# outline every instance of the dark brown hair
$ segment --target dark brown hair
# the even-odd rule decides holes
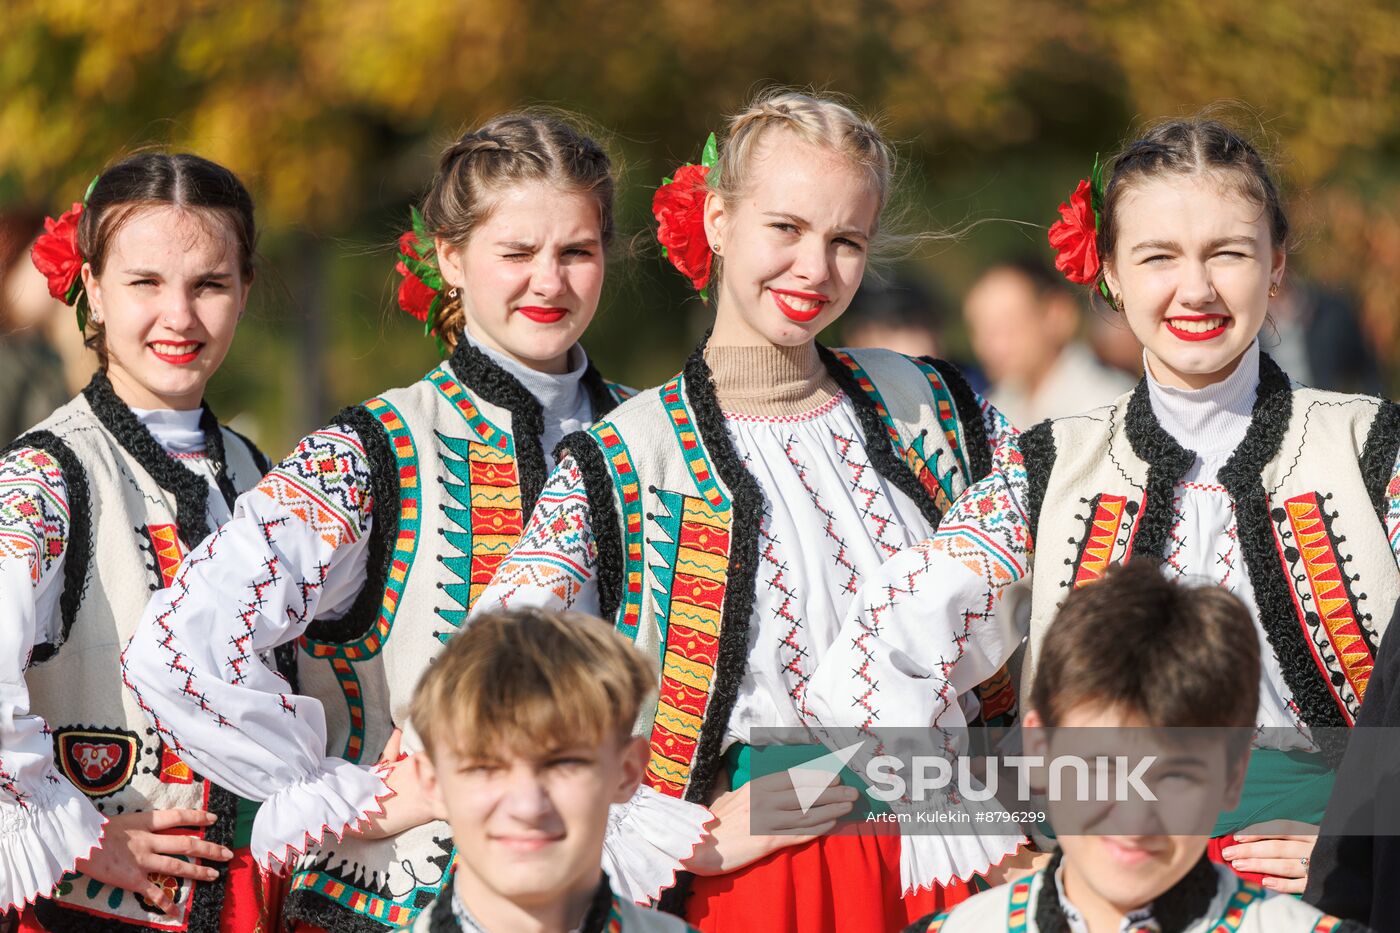
[[[142,208],[170,205],[219,221],[233,237],[238,247],[240,269],[245,279],[252,277],[257,234],[252,197],[233,171],[206,159],[187,153],[142,152],[128,157],[107,168],[98,178],[90,192],[78,228],[78,252],[99,276],[118,230]],[[89,320],[85,343],[96,352],[103,370],[108,364],[103,325]]]
[[[463,632],[451,638],[419,682],[411,704],[410,718],[430,756],[445,744],[461,756],[540,753],[581,742],[600,742],[609,737],[626,738],[647,695],[654,689],[655,674],[646,656],[608,623],[587,614],[522,608],[486,613],[472,620]]]
[[[1123,196],[1142,180],[1169,175],[1212,174],[1263,209],[1267,215],[1274,248],[1288,248],[1289,224],[1278,190],[1267,164],[1255,146],[1241,134],[1216,119],[1196,117],[1160,123],[1129,144],[1113,159],[1097,235],[1098,254],[1108,262],[1112,257],[1118,229],[1117,214]]]
[[[1116,706],[1142,716],[1153,727],[1253,727],[1259,707],[1260,641],[1248,609],[1236,596],[1215,585],[1192,586],[1167,580],[1156,561],[1138,559],[1111,569],[1102,579],[1073,591],[1062,605],[1039,650],[1030,703],[1048,726],[1060,725],[1068,710],[1086,705]]]
[[[436,177],[422,204],[422,217],[429,233],[457,245],[465,244],[475,229],[490,215],[495,195],[505,188],[524,181],[545,180],[566,190],[588,194],[596,200],[600,213],[602,246],[609,246],[614,236],[613,204],[615,187],[610,159],[601,145],[560,114],[515,112],[499,116],[462,136],[442,152]],[[452,349],[466,326],[460,298],[447,297],[438,318],[437,335]]]

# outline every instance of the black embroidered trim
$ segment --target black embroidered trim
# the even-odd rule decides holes
[[[953,399],[957,415],[963,427],[965,442],[965,452],[972,474],[967,481],[970,486],[988,476],[993,468],[991,443],[986,430],[986,423],[978,396],[963,376],[957,366],[950,362],[926,356],[922,359],[938,371]]]
[[[261,475],[265,476],[271,469],[272,465],[269,457],[248,437],[224,424],[223,429],[237,438],[244,444]]]
[[[941,523],[942,514],[911,468],[899,455],[872,398],[862,389],[849,369],[827,347],[817,344],[819,357],[829,373],[852,402],[864,435],[866,453],[877,472],[908,496],[918,507],[925,520],[935,528]],[[706,366],[706,378],[710,374]]]
[[[305,889],[290,892],[284,902],[282,914],[284,921],[293,921],[336,933],[384,933],[395,928],[343,907],[337,903]],[[451,883],[429,909],[433,911],[430,930],[458,930],[451,908]],[[447,915],[452,925],[437,927],[437,906],[441,901],[447,904]]]
[[[207,519],[208,483],[169,455],[131,410],[115,393],[105,372],[99,370],[82,392],[94,414],[104,427],[160,487],[175,498],[177,533],[188,551],[207,537],[210,532]],[[206,406],[200,424],[205,433],[206,449],[214,465],[221,492],[228,481],[222,457],[223,445],[217,422]]]
[[[592,411],[592,421],[596,422],[602,419],[621,403],[601,374],[590,361],[581,379],[581,383],[589,398]]]
[[[238,492],[228,474],[227,453],[220,424],[209,407],[205,405],[202,409],[200,427],[205,437],[205,448],[206,456],[214,468],[216,484],[227,507],[232,511]]]
[[[93,528],[90,491],[86,472],[76,454],[58,437],[50,431],[36,431],[22,436],[0,451],[0,457],[24,446],[44,451],[57,461],[66,487],[69,515],[68,541],[66,546],[63,585],[59,600],[61,630],[57,643],[35,644],[29,663],[38,664],[51,660],[67,640],[86,592],[89,566],[93,555]]]
[[[365,580],[349,610],[339,620],[316,619],[306,628],[306,636],[312,640],[339,644],[361,639],[378,620],[399,527],[401,500],[397,462],[387,432],[377,418],[362,406],[356,405],[345,409],[331,420],[330,424],[343,424],[353,429],[363,445],[370,468],[372,504],[372,525],[369,535]]]
[[[746,667],[749,621],[754,607],[760,525],[756,518],[763,513],[763,492],[743,464],[728,435],[726,423],[716,397],[712,374],[703,357],[709,338],[708,332],[683,366],[686,393],[702,443],[712,459],[718,477],[730,491],[732,513],[737,519],[732,526],[728,576],[721,612],[721,629],[714,684],[699,738],[685,795],[691,802],[704,802],[721,764],[720,748]],[[676,883],[663,893],[658,906],[665,911],[682,915],[693,877],[687,872],[677,872]],[[834,364],[846,370],[828,351],[819,349],[830,372]],[[878,424],[884,450],[892,452],[882,424]],[[858,389],[852,398],[868,400]],[[915,502],[927,499],[920,490]],[[913,474],[900,464],[911,481]]]
[[[1125,431],[1133,451],[1148,467],[1144,505],[1137,523],[1132,553],[1134,557],[1143,556],[1159,562],[1164,559],[1173,519],[1174,488],[1194,463],[1197,455],[1184,447],[1163,428],[1152,409],[1146,376],[1137,385],[1128,404],[1125,420]],[[1237,453],[1246,448],[1251,433],[1257,433],[1252,422]],[[1273,444],[1273,453],[1277,452],[1281,431]],[[1261,379],[1259,397],[1263,398],[1264,384]],[[1259,463],[1259,469],[1269,460],[1265,459]],[[1263,358],[1261,354],[1261,377],[1263,373]]]
[[[572,455],[582,474],[588,501],[590,526],[597,548],[597,569],[595,577],[598,588],[600,617],[612,620],[621,605],[626,570],[620,521],[614,499],[615,489],[601,448],[594,437],[587,431],[572,432],[561,440],[555,451],[556,458],[561,459],[566,453]]]
[[[522,512],[527,515],[531,512],[544,486],[548,473],[542,442],[544,427],[542,406],[516,377],[497,364],[466,340],[461,340],[449,361],[452,370],[467,389],[490,403],[511,413],[511,433],[514,438],[517,470],[520,484]]]
[[[1017,440],[1027,474],[1028,491],[1027,496],[1028,519],[1033,541],[1037,538],[1039,521],[1051,474],[1056,461],[1057,451],[1052,422],[1047,420],[1020,434]]]
[[[35,919],[46,929],[68,933],[127,933],[142,925],[111,917],[101,917],[64,906],[62,902],[40,897],[33,905]],[[211,882],[182,882],[194,885],[188,924],[184,929],[189,933],[220,933],[220,919],[228,877],[227,863],[207,861],[206,865],[219,871],[218,880]],[[211,782],[208,809],[218,815],[218,820],[205,831],[204,838],[212,843],[232,849],[238,799],[235,795]],[[203,781],[202,776],[195,774],[194,781]]]
[[[1219,887],[1218,875],[1211,862],[1203,855],[1191,870],[1171,888],[1152,903],[1152,916],[1163,931],[1182,931],[1206,918]],[[1056,852],[1043,872],[1035,909],[1035,922],[1039,933],[1069,933],[1070,927],[1061,903],[1055,877],[1063,861],[1063,850]]]
[[[1360,462],[1362,475],[1374,509],[1378,517],[1384,522],[1387,505],[1387,487],[1397,455],[1400,451],[1400,405],[1392,401],[1383,401],[1369,431]]]
[[[1260,622],[1277,659],[1283,678],[1299,707],[1303,720],[1313,729],[1348,725],[1313,657],[1290,596],[1291,585],[1278,554],[1267,497],[1261,478],[1262,469],[1277,455],[1293,414],[1293,395],[1287,376],[1267,354],[1261,354],[1259,385],[1250,425],[1239,446],[1219,473],[1219,480],[1233,499],[1241,549],[1256,598]],[[1320,741],[1329,758],[1340,758],[1342,743]]]

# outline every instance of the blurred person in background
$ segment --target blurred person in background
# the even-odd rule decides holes
[[[1086,317],[1086,339],[1098,360],[1106,366],[1127,374],[1134,383],[1143,373],[1142,345],[1122,317],[1114,311],[1108,310],[1091,299],[1090,311]]]
[[[37,212],[15,211],[0,216],[0,446],[4,446],[65,402],[72,395],[64,378],[63,362],[44,336],[44,328],[53,310],[65,306],[49,296],[43,275],[28,261],[29,248],[42,229],[43,215]]]
[[[1270,311],[1270,319],[1277,341],[1270,346],[1267,324],[1262,338],[1270,352],[1293,378],[1306,385],[1325,390],[1372,394],[1383,393],[1385,386],[1378,361],[1351,300],[1343,294],[1306,281],[1292,282],[1285,281]]]
[[[948,302],[939,290],[927,286],[914,275],[904,272],[896,272],[884,281],[868,281],[862,284],[841,320],[840,329],[844,345],[855,348],[883,348],[914,357],[949,358],[950,349],[944,336],[949,316]],[[979,369],[962,360],[953,360],[975,392],[984,393],[988,382]]]
[[[1081,312],[1080,297],[1040,263],[1030,259],[1014,259],[995,264],[981,274],[967,294],[963,307],[974,351],[992,385],[987,398],[1016,426],[1025,429],[1043,420],[1072,414],[1109,403],[1133,387],[1133,380],[1124,373],[1101,364],[1090,347],[1078,338]]]

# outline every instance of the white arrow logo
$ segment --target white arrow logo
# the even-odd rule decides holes
[[[863,740],[786,770],[793,784],[799,805],[803,814],[807,814],[823,791],[835,783],[834,779],[864,745]]]

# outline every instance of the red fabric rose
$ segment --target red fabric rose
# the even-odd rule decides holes
[[[653,199],[653,213],[658,223],[657,239],[666,248],[668,260],[689,279],[697,292],[705,288],[711,276],[713,255],[704,230],[703,215],[706,191],[705,182],[709,169],[702,165],[684,165],[677,170],[672,181],[659,187]]]
[[[397,293],[399,307],[420,322],[426,322],[433,300],[438,297],[438,292],[426,284],[410,270],[401,257],[394,268],[403,278]],[[415,259],[422,259],[417,249],[417,235],[411,230],[401,236],[398,243],[400,254]]]
[[[83,209],[82,203],[74,203],[71,209],[55,220],[47,217],[44,222],[45,232],[35,242],[31,250],[31,258],[36,268],[46,277],[50,294],[56,299],[67,303],[69,293],[80,273],[83,261],[78,249],[78,225]]]
[[[1069,281],[1080,284],[1091,284],[1096,280],[1100,270],[1100,261],[1097,250],[1095,217],[1092,206],[1091,182],[1087,179],[1081,181],[1067,203],[1061,203],[1058,210],[1062,218],[1051,226],[1049,232],[1049,243],[1057,252],[1055,266]]]

